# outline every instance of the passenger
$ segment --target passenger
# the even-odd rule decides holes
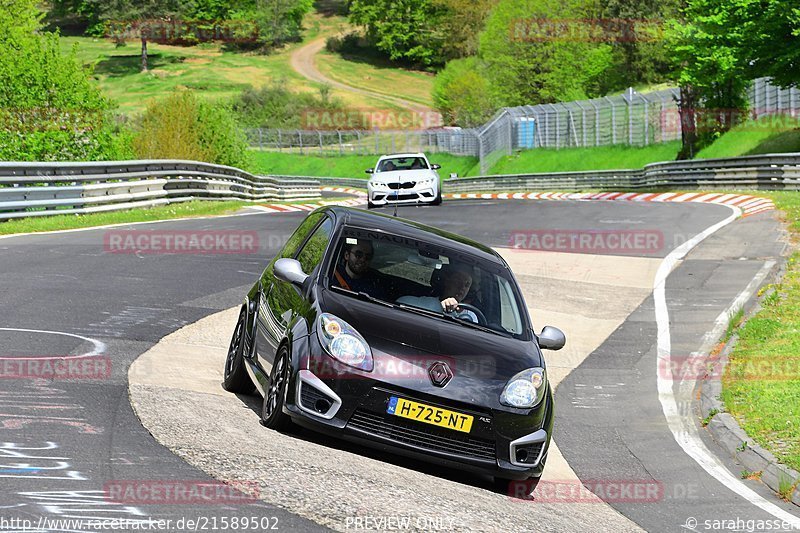
[[[381,283],[381,277],[379,273],[371,268],[370,264],[374,254],[374,249],[370,240],[359,239],[357,244],[346,244],[344,249],[343,260],[337,267],[334,273],[334,283],[343,288],[355,292],[364,292],[375,298],[386,299],[386,292]]]
[[[421,297],[411,296],[404,296],[398,299],[397,303],[406,304],[439,312],[455,314],[458,318],[467,319],[478,324],[478,316],[470,310],[459,308],[459,302],[463,301],[469,292],[473,280],[471,266],[460,264],[452,264],[441,267],[441,287],[433,287],[434,291],[440,288],[437,296],[425,296]]]

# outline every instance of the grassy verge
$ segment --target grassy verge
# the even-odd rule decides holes
[[[548,149],[538,149],[522,151],[511,156],[506,156],[491,168],[490,174],[505,174],[574,171],[595,170],[638,169],[649,163],[674,160],[680,148],[680,141],[652,145],[645,147],[611,146],[586,148]]]
[[[328,157],[264,151],[253,151],[252,155],[254,172],[259,174],[356,178],[365,180],[370,176],[364,172],[367,168],[374,167],[377,157],[373,155],[354,155],[332,156]],[[442,178],[447,178],[449,174],[454,172],[461,176],[478,174],[478,158],[455,156],[448,154],[428,154],[431,163],[439,163],[442,167],[438,172]]]
[[[800,152],[800,120],[784,116],[764,117],[756,121],[749,121],[737,126],[717,139],[713,144],[702,150],[697,154],[696,158],[719,158],[770,153]]]
[[[425,105],[433,106],[432,94],[434,74],[426,72],[402,69],[387,61],[376,58],[362,57],[340,54],[323,51],[318,55],[317,68],[327,77],[338,82],[389,96],[394,96]]]
[[[238,201],[192,201],[183,203],[170,205],[110,212],[81,215],[59,215],[6,221],[0,223],[0,235],[41,232],[84,228],[117,224],[132,223],[229,214],[236,212],[240,209],[255,204]],[[264,203],[279,203],[283,204],[302,203],[309,203],[308,199],[296,201],[282,202],[265,201]],[[325,198],[326,203],[337,198]]]
[[[763,301],[763,308],[738,331],[739,340],[733,351],[724,377],[722,399],[728,411],[735,417],[747,434],[772,453],[783,463],[800,471],[800,253],[795,252],[789,261],[786,274],[779,284],[773,285],[774,292]],[[791,192],[767,193],[785,213],[794,237],[800,236],[800,194]]]

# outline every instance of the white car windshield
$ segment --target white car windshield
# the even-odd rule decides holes
[[[407,170],[428,169],[429,167],[424,158],[420,157],[400,157],[396,158],[383,159],[377,166],[377,172],[388,172],[402,170]]]

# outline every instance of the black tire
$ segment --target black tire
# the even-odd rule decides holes
[[[442,197],[441,189],[439,189],[437,193],[437,195],[435,199],[432,203],[432,205],[441,205],[443,200]]]
[[[268,428],[280,431],[286,428],[290,422],[290,418],[282,411],[289,372],[289,357],[288,350],[283,346],[276,356],[270,376],[270,383],[264,396],[261,414],[261,424]]]
[[[494,479],[495,491],[503,495],[519,499],[533,499],[533,494],[540,481],[540,477],[535,477],[524,480],[512,480],[495,477]]]
[[[245,331],[246,311],[242,309],[233,334],[227,356],[223,376],[223,388],[229,392],[245,394],[252,394],[255,388],[247,372],[243,358],[243,352]]]
[[[369,201],[368,200],[367,207],[369,209],[373,209],[377,207],[376,205]]]

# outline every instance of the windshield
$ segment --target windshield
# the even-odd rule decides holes
[[[337,245],[335,260],[329,273],[330,286],[340,292],[348,292],[354,296],[386,302],[404,310],[424,312],[450,320],[456,319],[468,326],[487,328],[495,332],[521,338],[526,330],[524,316],[521,312],[522,304],[513,280],[505,267],[484,261],[476,257],[425,242],[409,238],[356,228],[345,227]]]
[[[429,168],[424,158],[420,157],[400,157],[398,158],[390,158],[382,160],[378,165],[377,172],[386,172],[404,170],[428,169]]]

